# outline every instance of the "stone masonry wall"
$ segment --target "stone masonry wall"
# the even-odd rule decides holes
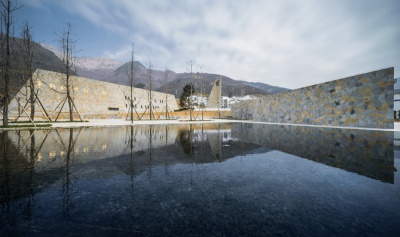
[[[380,70],[332,81],[278,94],[269,95],[264,98],[244,102],[232,105],[232,117],[236,119],[246,119],[265,122],[297,124],[320,125],[336,126],[377,128],[392,129],[394,126],[393,108],[394,84],[394,67]]]
[[[221,77],[214,81],[213,87],[208,98],[206,107],[209,108],[221,108],[221,98],[222,94],[221,91],[222,83],[222,79]]]
[[[80,114],[85,118],[108,118],[127,113],[129,109],[130,93],[130,87],[111,83],[73,76],[71,77],[72,91],[72,96],[75,104]],[[56,115],[61,107],[60,103],[66,98],[65,75],[60,73],[42,70],[37,70],[34,75],[36,82],[36,87],[38,90],[38,97],[48,113]],[[168,110],[173,111],[178,109],[177,103],[174,95],[152,91],[152,100],[153,112],[165,112],[166,102],[168,102]],[[149,91],[143,89],[133,88],[133,102],[136,111],[141,114],[145,111],[149,112]],[[21,105],[24,106],[29,96],[29,91],[24,87],[16,96],[20,101],[20,106],[14,99],[10,104],[10,109],[11,115],[18,114],[18,110],[21,110]],[[68,103],[66,103],[62,110],[64,118],[68,113]],[[36,114],[41,115],[41,110],[37,104]]]

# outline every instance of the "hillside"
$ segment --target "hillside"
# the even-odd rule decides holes
[[[124,63],[117,62],[106,58],[82,57],[75,58],[76,71],[76,75],[92,79],[124,85],[130,86],[130,79],[128,75],[130,71],[130,62]],[[211,90],[213,82],[221,75],[204,73],[199,74],[194,72],[191,77],[190,73],[177,73],[173,71],[168,71],[168,84],[166,85],[165,75],[164,71],[153,69],[151,70],[152,86],[153,90],[163,92],[167,89],[167,92],[179,97],[182,92],[183,86],[193,81],[197,92],[202,93],[209,94]],[[253,94],[260,94],[264,95],[283,92],[289,89],[272,86],[264,83],[256,82],[248,82],[237,80],[222,75],[222,94],[225,96],[237,96]],[[148,67],[135,60],[134,65],[135,74],[134,81],[134,86],[149,89],[149,72]],[[49,45],[43,45],[44,47],[41,46],[42,56],[41,61],[43,64],[50,63],[56,63],[61,62],[57,57],[60,53],[56,47]]]
[[[291,90],[290,89],[274,86],[268,84],[257,82],[245,82],[245,84],[258,88],[262,90],[271,94],[274,94],[289,91],[287,90]]]
[[[22,42],[20,38],[12,38],[11,43],[11,53],[12,57],[11,66],[11,71],[14,72],[11,76],[10,85],[12,96],[15,95],[26,82],[28,80],[29,76],[24,73],[28,71],[24,62],[27,61],[23,58],[23,54],[20,46]],[[33,59],[32,63],[33,71],[39,68],[41,69],[58,72],[63,72],[64,68],[62,61],[51,51],[43,47],[39,43],[32,42],[33,54]],[[5,85],[0,82],[0,91],[5,90],[1,87]],[[17,61],[15,57],[19,57]]]
[[[209,94],[212,88],[213,82],[220,76],[222,76],[222,94],[225,96],[236,96],[254,94],[267,94],[278,93],[287,89],[276,87],[261,83],[250,84],[246,82],[232,79],[225,76],[215,74],[201,73],[202,74],[193,73],[192,77],[190,73],[179,73],[169,70],[168,73],[168,84],[166,85],[165,75],[163,71],[153,69],[151,71],[152,85],[153,90],[161,92],[166,92],[173,94],[178,98],[182,92],[183,86],[191,82],[194,82],[196,91],[202,93]],[[94,79],[130,86],[130,81],[128,74],[130,71],[130,62],[127,62],[112,72]],[[148,76],[149,70],[144,65],[137,61],[135,61],[134,66],[135,72],[134,85],[143,84],[145,89],[149,89],[149,80]]]
[[[111,73],[123,64],[124,63],[117,62],[107,58],[84,57],[78,57],[75,59],[76,71],[77,75],[81,76],[82,77],[93,79],[105,78],[110,77]]]
[[[195,91],[199,93],[209,94],[211,91],[214,82],[218,77],[222,76],[222,96],[240,96],[242,92],[243,95],[254,94],[261,94],[265,95],[270,94],[258,88],[248,85],[241,81],[234,80],[228,77],[215,74],[210,74],[206,73],[196,74],[191,75],[190,73],[180,73],[176,75],[176,79],[173,80],[166,85],[164,85],[157,89],[157,91],[165,92],[166,88],[168,93],[173,94],[177,97],[181,95],[183,87],[187,84],[192,82],[195,86]]]
[[[119,67],[111,73],[108,78],[100,78],[100,80],[111,82],[115,83],[130,86],[130,80],[129,75],[131,63],[128,62]],[[134,61],[134,85],[143,84],[145,85],[144,89],[149,89],[149,85],[150,85],[148,73],[150,72],[144,65],[137,61]],[[151,70],[152,85],[152,89],[156,90],[158,88],[165,84],[164,71],[156,70]],[[172,71],[168,71],[169,80],[174,80],[177,74]]]
[[[34,71],[39,68],[42,69],[57,72],[63,72],[64,68],[64,66],[62,62],[55,54],[55,53],[41,46],[40,44],[33,42],[33,67]],[[21,43],[21,40],[17,38],[14,38],[13,45],[14,54],[16,55],[20,55],[21,54],[20,49],[17,45]]]
[[[80,76],[92,79],[124,85],[130,86],[130,79],[128,75],[130,71],[130,61],[124,64],[104,58],[79,57],[75,60],[76,64],[76,74]],[[194,73],[192,78],[189,73],[178,73],[168,70],[168,85],[166,83],[164,71],[154,69],[151,70],[152,84],[152,88],[156,91],[165,92],[166,88],[169,94],[170,93],[178,97],[181,94],[183,86],[193,81],[197,92],[208,94],[211,91],[212,85],[219,75],[204,73],[198,74]],[[264,83],[256,82],[248,82],[232,79],[222,75],[222,92],[224,96],[237,96],[253,94],[272,94],[286,91],[289,89],[269,85]],[[134,64],[135,75],[134,80],[134,86],[149,89],[148,68],[136,60]],[[54,51],[56,55],[59,54],[58,49],[49,45],[44,45],[47,49]]]

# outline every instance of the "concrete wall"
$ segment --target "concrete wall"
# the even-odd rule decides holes
[[[246,119],[267,122],[299,124],[342,126],[358,127],[381,128],[390,129],[394,127],[393,104],[394,67],[380,70],[341,79],[307,87],[283,93],[270,95],[265,98],[243,102],[232,106],[232,117],[238,119]]]
[[[80,114],[85,118],[103,118],[112,117],[116,114],[125,114],[129,111],[130,87],[126,86],[73,76],[71,79],[73,91],[72,90],[74,102]],[[60,108],[56,109],[66,96],[65,79],[65,74],[42,70],[38,70],[33,74],[36,81],[36,88],[39,88],[38,96],[48,113],[57,114]],[[178,109],[174,95],[152,91],[153,112],[164,112],[168,100],[168,107],[170,111]],[[137,112],[144,112],[149,105],[149,91],[144,89],[134,88],[133,93],[134,105]],[[29,90],[24,86],[15,98],[19,99],[22,106],[26,104],[26,101],[29,96]],[[15,99],[10,104],[10,110],[12,116],[18,113],[18,104]],[[66,117],[68,110],[68,103],[66,103],[62,111]],[[41,112],[37,105],[36,114],[41,115]]]

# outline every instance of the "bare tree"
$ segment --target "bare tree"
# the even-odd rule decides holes
[[[23,80],[25,83],[25,76],[28,76],[29,84],[29,95],[30,113],[30,117],[32,121],[34,121],[35,111],[35,104],[36,100],[35,93],[35,83],[33,77],[33,65],[34,45],[28,22],[26,22],[23,27],[22,34],[22,41],[20,45],[20,46],[22,53],[22,68],[24,68],[24,70],[20,73]]]
[[[193,75],[192,69],[193,63],[194,62],[190,61],[191,65],[190,66],[190,77],[192,89],[190,90],[189,105],[190,120],[192,120],[192,119],[193,114],[192,116],[193,111],[192,113],[193,108],[193,104],[192,102],[194,90]]]
[[[14,22],[13,19],[13,13],[21,7],[16,3],[12,4],[10,0],[0,0],[1,16],[1,28],[0,37],[2,49],[1,52],[1,78],[4,83],[4,88],[2,101],[3,109],[3,126],[8,126],[8,108],[10,100],[11,94],[10,88],[11,72],[11,43],[12,37],[11,28]],[[5,34],[3,34],[3,26],[5,29]]]
[[[150,115],[150,120],[152,120],[153,116],[153,111],[152,94],[152,65],[150,60],[148,71],[147,69],[147,77],[149,81],[149,87],[148,98],[150,113],[149,111]]]
[[[134,70],[134,44],[132,44],[131,60],[130,67],[130,71],[129,75],[130,81],[130,106],[129,111],[130,109],[130,115],[131,123],[133,123],[133,111],[134,107],[133,102],[133,93],[134,75],[135,71]]]
[[[58,35],[58,39],[62,53],[62,59],[64,67],[64,71],[66,78],[65,82],[66,96],[63,103],[67,101],[69,108],[69,114],[70,122],[74,120],[73,116],[74,108],[81,120],[83,120],[80,115],[75,105],[72,97],[73,87],[71,78],[75,74],[76,70],[74,62],[75,46],[76,41],[72,38],[73,32],[72,34],[72,29],[70,23],[68,23],[67,27],[63,33]],[[61,113],[64,104],[63,104],[58,115]],[[57,116],[56,121],[58,117]]]
[[[165,90],[165,114],[166,120],[170,118],[168,104],[168,81],[169,71],[167,67],[166,67],[164,71]]]

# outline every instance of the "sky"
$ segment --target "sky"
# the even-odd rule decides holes
[[[24,6],[15,13],[15,32],[25,21],[30,24],[35,41],[57,46],[57,35],[62,33],[70,22],[76,43],[77,56],[107,57],[120,62],[130,62],[133,43],[135,59],[147,67],[151,63],[154,69],[163,70],[167,68],[176,72],[190,72],[192,66],[192,72],[206,72],[224,75],[237,80],[266,83],[271,85],[294,89],[389,67],[395,67],[395,78],[400,77],[400,0],[285,0],[279,1],[257,0],[236,1],[232,0],[95,0],[12,0]]]

